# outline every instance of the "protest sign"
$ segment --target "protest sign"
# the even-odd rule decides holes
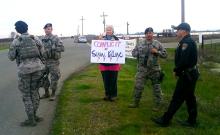
[[[136,44],[136,39],[131,39],[133,40],[125,40],[126,44],[125,50],[126,56],[126,58],[133,58],[132,54],[132,50],[135,48]]]
[[[91,47],[91,55],[90,59],[91,63],[111,63],[124,64],[125,62],[125,48],[126,42],[123,40],[118,41],[104,40],[92,40]]]

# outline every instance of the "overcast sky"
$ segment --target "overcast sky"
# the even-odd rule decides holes
[[[155,31],[161,31],[169,28],[173,25],[178,25],[181,20],[181,0],[5,0],[1,2],[0,15],[1,20],[0,23],[0,37],[6,37],[10,35],[10,32],[14,31],[14,23],[19,20],[27,22],[29,29],[29,33],[37,35],[44,35],[43,26],[49,22],[53,24],[54,34],[66,36],[77,34],[77,29],[79,25],[79,31],[81,34],[81,23],[80,19],[83,15],[85,19],[84,24],[84,34],[98,34],[103,32],[103,21],[100,15],[104,12],[108,15],[106,18],[106,24],[112,24],[115,28],[115,33],[126,33],[126,22],[129,21],[129,33],[143,32],[145,28],[150,26],[154,28]],[[219,9],[220,1],[218,0],[185,0],[185,19],[191,26],[193,30],[211,30],[220,29]]]

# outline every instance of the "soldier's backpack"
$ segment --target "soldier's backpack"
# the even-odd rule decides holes
[[[18,69],[18,73],[21,74],[27,74],[34,73],[34,72],[43,70],[45,67],[45,66],[42,62],[40,58],[40,50],[39,52],[38,47],[34,39],[34,36],[28,35],[23,35],[17,39],[19,40],[18,46],[18,50],[17,50],[19,62]]]
[[[19,46],[19,56],[20,60],[23,60],[31,58],[35,58],[40,56],[40,53],[37,46],[35,41],[34,40],[34,36],[30,35],[26,35],[28,36],[23,36],[19,37],[18,41],[19,40],[20,41]]]

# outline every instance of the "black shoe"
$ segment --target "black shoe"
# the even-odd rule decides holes
[[[196,128],[197,127],[197,123],[195,122],[192,123],[188,121],[182,121],[178,120],[178,123],[183,126],[188,127]]]
[[[169,122],[165,121],[164,121],[163,117],[158,117],[160,118],[151,118],[151,120],[157,124],[162,127],[168,127],[169,126]]]

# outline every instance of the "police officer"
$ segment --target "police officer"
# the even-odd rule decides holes
[[[52,32],[53,30],[52,25],[51,23],[47,23],[44,27],[45,34],[46,34],[42,39],[43,44],[45,48],[46,54],[45,52],[46,66],[46,70],[50,75],[50,80],[51,78],[50,82],[48,77],[44,83],[45,94],[40,98],[49,98],[49,96],[51,101],[55,100],[55,93],[57,89],[58,83],[58,81],[61,75],[60,72],[59,64],[60,64],[59,60],[61,57],[61,52],[64,52],[64,48],[62,40],[56,35],[53,35]],[[52,90],[52,93],[50,98],[49,89],[49,86]]]
[[[188,114],[189,114],[188,119],[185,121],[180,121],[180,124],[187,126],[193,127],[196,126],[197,111],[196,98],[194,93],[195,91],[196,82],[198,78],[199,74],[197,67],[196,68],[197,62],[197,48],[196,44],[191,37],[190,34],[191,29],[189,24],[187,23],[181,23],[181,24],[174,28],[178,31],[176,33],[179,40],[179,43],[176,49],[175,54],[175,67],[173,71],[175,76],[178,77],[175,90],[172,99],[168,108],[167,112],[165,112],[163,116],[159,118],[154,118],[152,119],[153,121],[161,126],[168,126],[173,116],[180,107],[184,101],[186,102]]]
[[[15,28],[17,32],[21,34],[21,35],[14,39],[11,45],[10,46],[8,54],[9,59],[12,61],[16,60],[17,64],[18,72],[18,89],[21,91],[25,108],[26,113],[28,117],[28,119],[21,123],[21,126],[36,126],[37,122],[41,121],[43,119],[36,115],[39,106],[39,102],[38,83],[42,75],[42,71],[45,67],[41,60],[42,57],[44,53],[44,48],[40,40],[36,37],[27,33],[28,27],[28,25],[23,21],[17,21],[15,24]]]
[[[153,35],[154,35],[153,29],[150,27],[145,30],[145,38],[144,40],[140,40],[132,52],[132,56],[137,58],[138,62],[138,66],[136,76],[136,78],[134,90],[134,102],[128,106],[131,108],[135,108],[139,106],[140,99],[144,88],[145,80],[150,79],[152,83],[155,106],[152,111],[158,111],[160,104],[161,106],[162,98],[162,93],[159,79],[160,81],[161,69],[158,60],[159,57],[163,58],[167,58],[167,53],[165,49],[162,44],[158,41],[153,39]]]

